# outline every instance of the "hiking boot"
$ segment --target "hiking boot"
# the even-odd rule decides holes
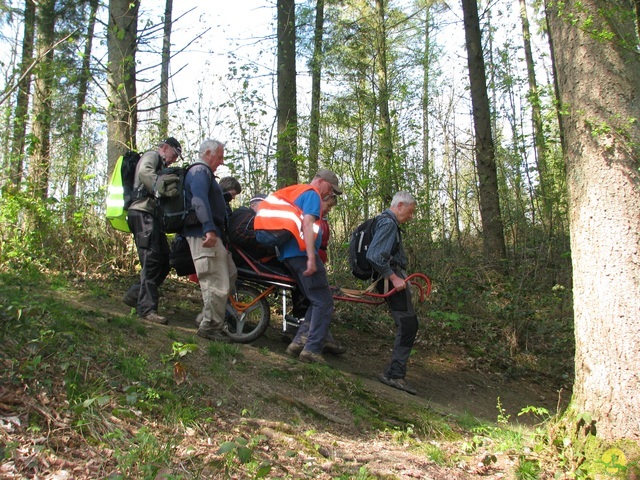
[[[287,354],[294,358],[298,358],[304,348],[304,345],[302,344],[291,342],[288,346],[286,350]]]
[[[390,378],[383,374],[382,374],[377,377],[383,383],[394,388],[401,390],[413,395],[417,395],[417,390],[409,384],[408,384],[404,378],[400,378],[396,379],[394,378]]]
[[[199,328],[197,332],[198,336],[209,340],[221,342],[226,343],[230,343],[232,342],[231,338],[227,335],[225,331],[221,329],[203,328]]]
[[[310,363],[323,364],[327,364],[322,354],[314,353],[308,350],[304,349],[299,355],[298,359],[303,362]]]
[[[346,353],[347,349],[343,346],[335,342],[326,342],[324,345],[322,352],[324,353],[328,353],[336,355],[340,355]]]
[[[162,316],[158,315],[156,311],[152,311],[147,314],[141,317],[143,319],[142,320],[150,322],[165,325],[167,325],[169,320]]]
[[[128,306],[132,308],[137,308],[138,296],[133,294],[129,291],[127,291],[127,292],[122,298],[122,302]]]

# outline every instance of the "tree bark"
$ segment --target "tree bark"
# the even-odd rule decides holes
[[[173,0],[166,0],[165,7],[164,22],[163,43],[161,61],[160,109],[159,128],[159,137],[162,139],[168,137],[168,128],[169,120],[168,116],[169,98],[169,70],[171,54],[170,53],[171,45],[172,15],[172,10]]]
[[[129,148],[136,148],[137,108],[136,81],[136,65],[135,58],[137,47],[137,26],[139,2],[134,0],[109,0],[109,19],[107,37],[108,58],[107,79],[107,94],[108,98],[107,119],[107,137],[108,175],[109,177],[117,160]]]
[[[311,94],[311,107],[309,131],[309,181],[319,168],[319,163],[318,159],[319,155],[320,108],[321,86],[321,79],[323,56],[324,11],[324,0],[317,0],[314,36],[314,49],[311,64],[312,89]]]
[[[491,263],[495,263],[506,258],[506,249],[500,208],[494,146],[491,128],[491,117],[487,89],[485,67],[482,48],[478,12],[476,0],[462,0],[471,94],[476,144],[476,160],[479,188],[480,210],[482,223],[484,251]]]
[[[47,197],[50,168],[50,136],[52,117],[52,95],[54,74],[53,69],[53,62],[54,52],[53,48],[55,31],[55,0],[42,0],[37,3],[36,14],[36,45],[37,55],[41,60],[36,70],[33,109],[33,126],[34,146],[30,164],[30,179],[32,191],[35,197],[43,199]]]
[[[296,42],[295,19],[295,0],[277,0],[277,36],[278,40],[277,61],[278,104],[277,113],[277,128],[278,132],[277,149],[277,184],[278,188],[293,184],[298,183],[297,156],[297,107],[296,84]]]
[[[565,0],[548,6],[550,33],[554,41],[559,90],[564,112],[565,158],[568,185],[576,349],[575,364],[576,375],[571,410],[574,414],[589,413],[596,422],[597,435],[607,440],[624,439],[640,440],[640,331],[638,324],[640,309],[640,174],[638,169],[640,154],[640,69],[636,50],[628,48],[629,38],[636,38],[633,5],[626,0]]]
[[[27,70],[30,66],[33,60],[33,47],[35,32],[35,22],[36,6],[34,0],[25,0],[24,15],[24,27],[22,45],[22,53],[20,67],[20,72],[22,79],[19,84],[13,122],[12,133],[9,176],[11,184],[17,189],[21,182],[23,171],[23,158],[25,145],[26,125],[26,121],[28,113],[30,89],[31,89],[31,75],[26,74]]]

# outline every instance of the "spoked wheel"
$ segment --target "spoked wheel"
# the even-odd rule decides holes
[[[267,329],[270,321],[270,308],[266,297],[256,300],[260,296],[261,292],[256,288],[248,285],[240,284],[233,295],[233,301],[230,299],[227,304],[227,311],[225,321],[227,328],[229,337],[234,341],[240,343],[248,343],[253,341],[260,337]]]

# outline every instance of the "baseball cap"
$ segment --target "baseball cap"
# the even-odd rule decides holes
[[[177,140],[173,137],[169,137],[161,143],[166,144],[174,148],[180,158],[183,159],[182,154],[182,149],[181,145],[178,140]]]
[[[318,172],[315,176],[327,181],[331,185],[333,190],[335,194],[340,195],[343,193],[339,186],[339,181],[337,176],[332,170],[323,169]]]
[[[259,193],[255,195],[251,198],[249,202],[250,203],[256,202],[264,200],[267,196],[268,195],[261,193]]]

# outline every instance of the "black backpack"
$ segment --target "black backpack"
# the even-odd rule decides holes
[[[195,212],[188,203],[185,194],[185,178],[188,171],[195,165],[205,165],[213,177],[213,173],[208,165],[202,162],[197,162],[184,167],[166,167],[159,172],[156,182],[156,192],[163,192],[163,184],[168,175],[177,176],[179,180],[174,184],[177,191],[177,195],[165,196],[159,193],[157,201],[162,213],[164,231],[167,233],[178,233],[182,231],[185,226],[192,225],[198,223]]]
[[[375,272],[371,264],[366,258],[367,252],[375,232],[375,228],[378,220],[384,213],[369,219],[362,223],[355,229],[351,235],[349,245],[349,264],[352,274],[357,278],[363,280],[368,280],[372,279]],[[398,241],[392,252],[392,255],[398,250]]]
[[[132,202],[140,197],[134,193],[134,184],[136,167],[141,157],[141,154],[132,150],[128,150],[123,156],[121,167],[121,173],[124,202],[123,210],[128,210]]]

